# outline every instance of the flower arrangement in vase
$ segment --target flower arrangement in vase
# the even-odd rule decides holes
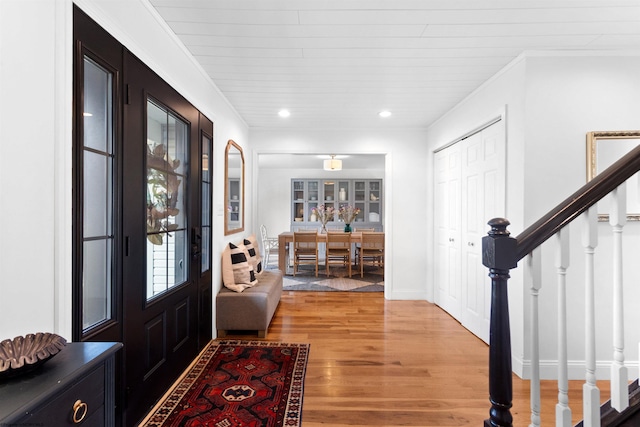
[[[339,211],[339,216],[345,223],[345,227],[344,232],[351,232],[350,224],[355,220],[357,216],[360,212],[360,209],[354,206],[347,205],[345,206],[340,206]]]
[[[315,214],[322,225],[322,232],[326,232],[326,226],[327,222],[333,220],[335,213],[335,208],[331,206],[327,207],[323,204],[316,207],[312,208],[312,214]]]

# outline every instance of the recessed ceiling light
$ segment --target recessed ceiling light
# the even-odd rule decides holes
[[[285,118],[290,116],[290,112],[287,110],[283,110],[285,109],[281,110],[278,113],[279,116]]]
[[[389,111],[385,110],[378,113],[380,117],[386,118],[387,117],[391,116],[392,113]]]

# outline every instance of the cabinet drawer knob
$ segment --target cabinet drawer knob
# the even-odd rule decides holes
[[[86,403],[85,403],[80,400],[78,400],[74,403],[73,408],[73,421],[76,425],[82,422],[86,416],[88,411],[88,407]]]

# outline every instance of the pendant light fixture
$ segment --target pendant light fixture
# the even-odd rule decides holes
[[[335,155],[331,155],[331,159],[328,159],[324,160],[323,164],[324,166],[324,170],[333,171],[342,170],[342,160],[336,159],[335,160]]]

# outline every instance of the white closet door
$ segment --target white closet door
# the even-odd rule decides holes
[[[456,144],[444,150],[435,153],[435,233],[436,237],[435,250],[436,263],[435,280],[435,303],[458,319],[461,309],[460,268],[461,206],[460,208],[461,170],[460,147]]]
[[[461,201],[462,217],[461,268],[463,276],[461,281],[462,307],[459,319],[464,326],[484,341],[489,342],[490,300],[491,288],[487,268],[482,265],[482,253],[481,240],[489,229],[487,222],[492,218],[505,216],[505,142],[503,121],[499,121],[480,132],[473,135],[461,142],[462,172]]]
[[[505,206],[505,154],[506,150],[504,122],[501,120],[447,148],[434,154],[435,177],[435,271],[435,302],[473,333],[488,343],[489,338],[490,302],[491,291],[487,268],[482,265],[482,253],[481,240],[489,230],[487,223],[491,218],[506,217]]]

